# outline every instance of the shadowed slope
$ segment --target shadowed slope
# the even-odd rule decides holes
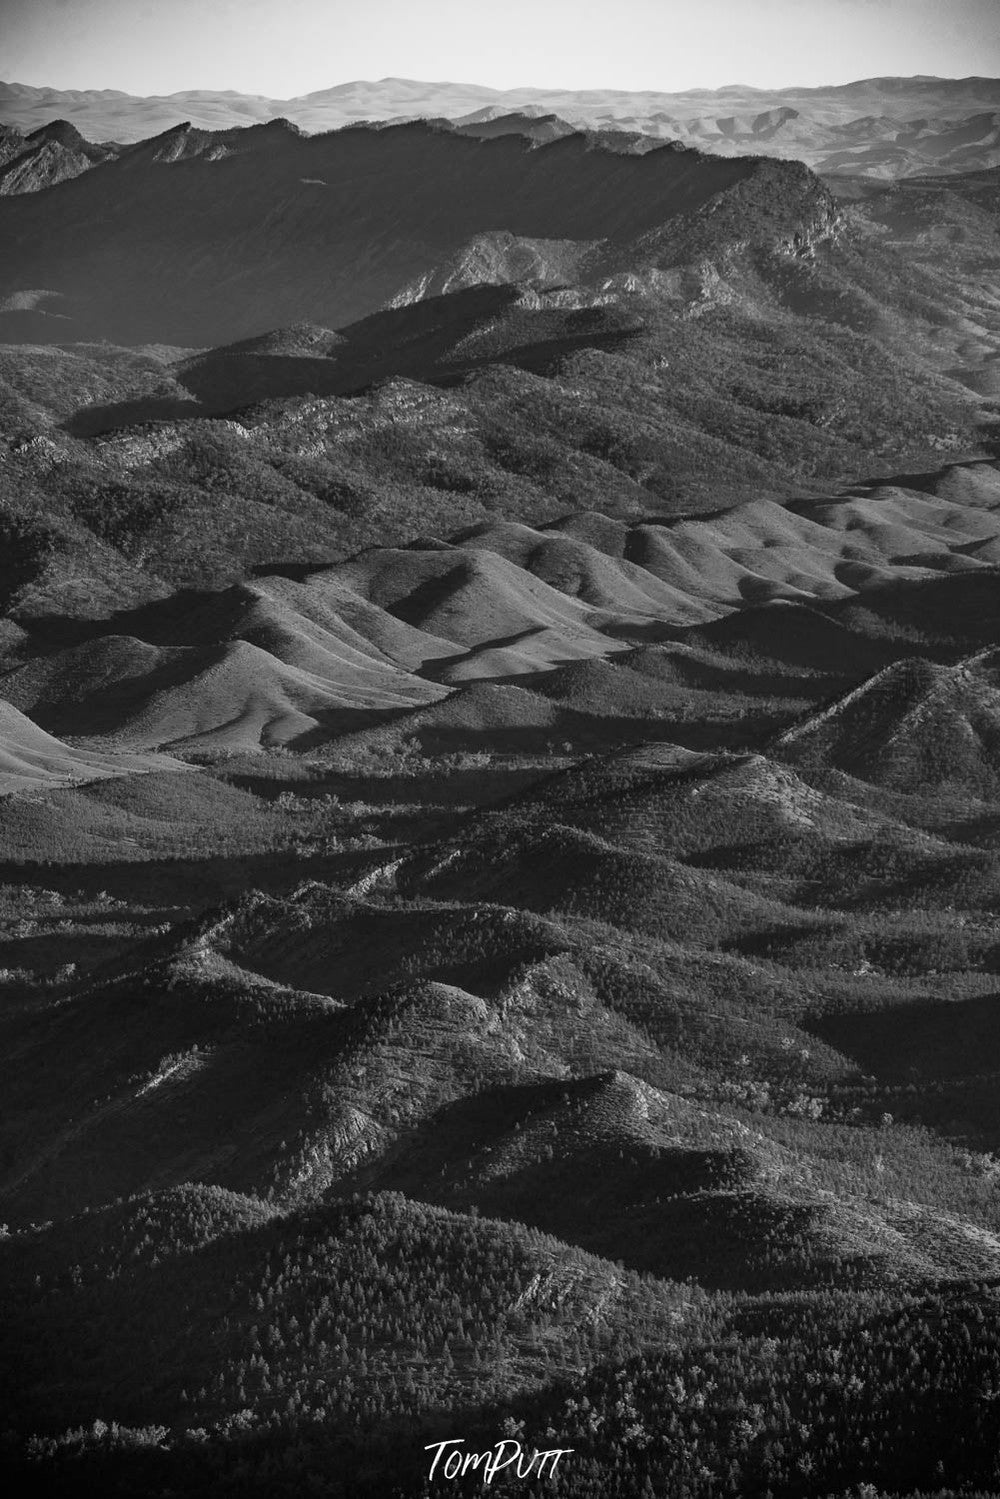
[[[212,162],[200,157],[150,162],[143,146],[48,193],[9,198],[0,203],[0,229],[7,243],[0,293],[41,286],[66,297],[77,337],[109,337],[125,343],[154,339],[185,345],[225,342],[260,332],[262,321],[292,323],[307,319],[335,327],[373,310],[479,233],[496,228],[538,239],[628,242],[682,214],[690,214],[758,169],[752,161],[724,162],[662,148],[639,158],[595,149],[577,134],[535,150],[516,136],[483,142],[417,123],[383,130],[362,127],[304,139],[288,131],[268,132],[252,151]],[[790,197],[800,196],[805,180],[802,169],[787,167]],[[98,269],[117,266],[113,297]]]

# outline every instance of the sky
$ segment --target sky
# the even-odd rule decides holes
[[[740,83],[766,88],[826,85],[879,75],[1000,76],[1000,8],[995,0],[269,0],[267,0],[0,0],[0,79],[63,89],[112,88],[136,94],[159,94],[194,88],[227,89],[285,99],[347,81],[391,77],[478,83],[500,89],[524,86],[673,91]]]

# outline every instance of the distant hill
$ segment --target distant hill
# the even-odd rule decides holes
[[[377,82],[355,81],[287,100],[193,89],[168,96],[141,98],[110,90],[67,91],[0,83],[0,119],[27,132],[58,116],[70,120],[88,139],[129,143],[171,129],[185,120],[200,130],[226,131],[283,116],[308,132],[326,131],[363,120],[445,119],[481,135],[519,130],[537,140],[551,139],[565,127],[631,132],[681,141],[722,156],[751,153],[801,159],[820,172],[890,178],[930,172],[948,173],[978,169],[1000,163],[1000,80],[888,77],[820,88],[753,89],[743,86],[675,93],[534,89],[494,90],[482,86],[388,78]]]

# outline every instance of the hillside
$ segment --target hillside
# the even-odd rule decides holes
[[[959,791],[989,799],[996,789],[996,757],[998,744],[996,662],[990,650],[950,667],[936,667],[918,658],[888,667],[843,699],[789,731],[781,741],[782,752],[792,760],[807,763],[818,760],[865,779],[901,790],[912,784]]]
[[[0,229],[5,243],[0,298],[39,286],[72,321],[74,338],[195,345],[228,342],[262,332],[261,308],[272,325],[308,320],[335,327],[374,311],[486,231],[501,227],[518,238],[626,245],[663,223],[692,212],[760,169],[750,160],[727,162],[665,147],[643,155],[620,155],[576,133],[534,151],[517,136],[482,141],[419,122],[385,129],[362,127],[305,137],[290,128],[245,131],[250,149],[214,156],[187,128],[144,143],[50,192],[13,195],[0,203]],[[119,266],[114,293],[93,270],[101,258]],[[789,197],[800,197],[805,185],[801,168],[787,167]],[[61,233],[54,237],[45,226],[57,215]],[[200,262],[196,279],[188,273],[193,260]],[[446,201],[440,191],[443,179],[451,185]]]
[[[101,754],[71,748],[45,732],[6,701],[0,701],[0,796],[62,784],[70,784],[130,774],[182,768],[164,756],[109,753]]]

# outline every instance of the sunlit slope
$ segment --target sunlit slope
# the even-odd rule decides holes
[[[97,753],[68,746],[44,731],[7,702],[0,701],[0,795],[144,772],[180,769],[179,764],[165,756],[116,753]]]

